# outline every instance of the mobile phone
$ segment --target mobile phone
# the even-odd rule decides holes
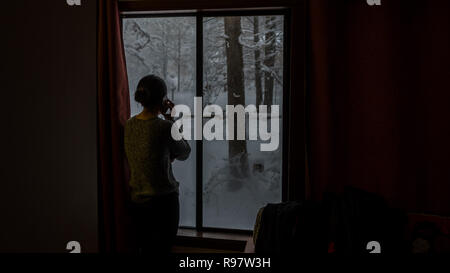
[[[163,102],[162,109],[162,113],[165,114],[166,114],[169,109],[171,110],[175,105],[174,104],[171,100],[167,99],[166,98]]]

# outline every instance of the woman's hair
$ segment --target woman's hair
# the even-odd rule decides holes
[[[164,80],[157,76],[153,75],[149,75],[144,77],[139,81],[135,95],[135,101],[140,103],[144,107],[150,109],[155,109],[163,104],[163,100],[167,93],[167,88]]]

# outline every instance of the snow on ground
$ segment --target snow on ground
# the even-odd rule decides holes
[[[259,152],[259,141],[247,141],[248,156],[250,173],[248,178],[235,178],[229,173],[228,154],[228,141],[204,141],[204,157],[203,165],[204,185],[203,189],[204,197],[204,204],[203,208],[204,214],[204,226],[243,229],[253,229],[258,209],[268,203],[281,202],[281,149],[273,152]],[[264,166],[261,172],[254,170],[254,166]]]

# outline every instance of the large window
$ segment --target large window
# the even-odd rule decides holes
[[[168,86],[168,97],[178,104],[185,104],[194,110],[194,97],[202,97],[203,107],[210,105],[218,105],[223,111],[222,117],[226,117],[226,105],[254,105],[260,115],[245,114],[245,140],[227,140],[225,128],[223,132],[223,140],[188,140],[192,148],[191,157],[185,162],[176,161],[173,167],[175,176],[180,183],[180,225],[186,227],[252,230],[258,209],[268,203],[274,203],[282,201],[282,168],[283,154],[282,131],[283,103],[287,98],[286,86],[284,82],[285,62],[285,14],[271,12],[241,16],[237,14],[225,14],[143,15],[123,16],[123,34],[129,81],[132,115],[138,114],[141,110],[133,98],[139,79],[148,74],[155,74],[165,79]],[[250,125],[253,119],[261,117],[261,105],[267,105],[268,126],[267,131],[277,135],[280,144],[271,151],[261,151],[261,144],[270,142],[266,139],[252,139],[249,135]],[[204,126],[212,117],[202,117],[201,120]],[[279,127],[272,126],[274,118],[278,121]],[[278,113],[272,112],[277,106],[279,109]]]

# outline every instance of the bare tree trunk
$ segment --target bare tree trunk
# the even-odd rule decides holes
[[[274,79],[271,73],[274,69],[276,51],[275,44],[275,33],[276,17],[272,16],[266,16],[265,21],[266,34],[265,35],[265,56],[264,63],[265,67],[264,72],[264,83],[265,81],[264,87],[265,91],[264,92],[264,104],[268,105],[268,109],[273,103],[273,99]]]
[[[181,31],[179,26],[178,31],[178,61],[177,66],[178,64],[177,71],[178,75],[177,80],[177,91],[180,92],[181,86],[181,34],[182,36]]]
[[[168,61],[168,49],[167,51],[168,44],[166,32],[167,30],[167,21],[164,21],[162,25],[162,31],[161,35],[162,43],[162,69],[161,74],[162,72],[162,77],[166,83],[167,85],[167,81]],[[172,101],[174,98],[173,89],[172,91],[172,99],[171,97]]]
[[[163,63],[162,72],[162,76],[165,81],[167,80],[167,72],[168,60],[167,43],[166,39],[165,28],[163,28],[162,39],[162,43]]]
[[[239,40],[242,31],[241,28],[241,18],[237,16],[233,17],[225,17],[224,20],[225,33],[227,37],[226,55],[227,57],[227,73],[228,105],[245,105],[244,71],[243,70],[243,50]],[[247,149],[245,140],[236,140],[237,123],[236,121],[234,124],[234,138],[235,140],[229,141],[229,161],[232,174],[237,177],[246,177],[248,174],[248,160]],[[234,185],[238,187],[242,185]]]
[[[261,78],[261,53],[259,49],[257,47],[260,40],[259,33],[259,19],[258,15],[253,17],[254,35],[254,41],[255,47],[256,47],[254,52],[255,62],[255,79],[256,101],[256,105],[257,109],[259,109],[259,105],[261,105],[263,101],[262,85]]]

